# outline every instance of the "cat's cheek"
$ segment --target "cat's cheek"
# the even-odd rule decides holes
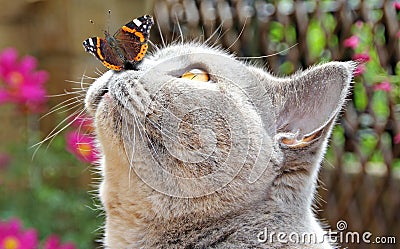
[[[95,130],[96,136],[100,142],[101,148],[110,144],[114,144],[115,138],[114,140],[112,124],[107,111],[108,107],[104,103],[100,103],[96,111],[94,121]],[[102,151],[104,151],[104,148],[102,148]]]

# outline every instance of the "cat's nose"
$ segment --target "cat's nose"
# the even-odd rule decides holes
[[[88,91],[86,95],[85,102],[85,106],[89,113],[94,114],[100,101],[102,97],[108,90],[108,85],[113,76],[115,72],[113,70],[109,70],[100,77],[97,79],[95,81],[91,86]]]

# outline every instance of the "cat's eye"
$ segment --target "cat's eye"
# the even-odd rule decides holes
[[[198,81],[207,82],[210,80],[209,74],[205,71],[200,69],[193,69],[189,71],[187,71],[181,75],[181,78]]]

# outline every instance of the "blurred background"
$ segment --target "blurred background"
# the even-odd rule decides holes
[[[347,107],[334,130],[329,149],[320,174],[319,196],[315,208],[319,217],[333,228],[342,220],[347,223],[346,231],[371,232],[374,236],[395,236],[397,244],[379,244],[351,243],[342,245],[351,248],[400,248],[400,45],[399,38],[400,2],[386,0],[310,1],[228,0],[85,0],[20,0],[8,1],[0,0],[0,227],[0,248],[14,249],[18,243],[32,246],[27,248],[97,248],[104,216],[99,209],[94,178],[99,178],[90,163],[97,159],[90,120],[85,118],[75,119],[82,109],[83,91],[105,68],[92,56],[84,52],[81,41],[92,36],[102,36],[104,30],[115,31],[133,18],[146,14],[155,15],[156,23],[152,30],[151,41],[158,45],[181,39],[180,34],[188,41],[195,39],[201,42],[211,36],[209,44],[218,44],[240,57],[263,57],[247,59],[264,66],[277,75],[287,75],[316,63],[333,60],[359,60],[352,93]]]

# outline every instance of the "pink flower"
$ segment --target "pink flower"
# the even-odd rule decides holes
[[[76,128],[83,131],[84,132],[93,132],[94,130],[93,123],[93,119],[90,117],[84,114],[81,114],[77,116],[73,116],[71,119],[71,125]]]
[[[368,53],[360,53],[358,54],[354,54],[353,56],[353,60],[363,63],[368,62],[370,59],[370,57]]]
[[[360,65],[359,63],[354,71],[354,75],[355,77],[363,74],[365,70],[365,65],[364,63],[360,63]]]
[[[343,43],[344,46],[347,47],[354,49],[357,47],[360,41],[359,37],[354,35],[344,40]]]
[[[33,229],[29,229],[24,232],[21,228],[21,222],[17,219],[11,219],[7,222],[3,221],[0,221],[0,249],[37,249],[38,245],[37,232]]]
[[[11,159],[11,158],[8,154],[4,153],[0,153],[0,170],[5,169],[9,166]]]
[[[99,155],[95,146],[95,142],[92,136],[75,131],[73,131],[66,134],[67,148],[67,150],[73,154],[80,160],[84,162],[93,163],[97,161],[99,157]]]
[[[395,135],[394,139],[392,140],[394,140],[394,144],[400,144],[400,133],[396,134],[398,135]]]
[[[374,86],[374,90],[376,91],[380,90],[384,91],[389,92],[392,90],[390,82],[386,81],[382,81],[384,82],[379,83]]]
[[[0,52],[0,104],[5,103],[15,103],[23,112],[40,112],[43,108],[46,101],[46,91],[43,85],[48,80],[48,73],[45,71],[35,71],[37,64],[37,60],[31,56],[26,56],[19,60],[18,59],[18,52],[13,48],[7,48]]]
[[[359,22],[358,20],[355,24],[358,29],[361,29],[363,27],[364,23],[364,22],[359,20]]]
[[[52,235],[48,237],[44,244],[44,245],[43,249],[75,249],[75,248],[74,244],[70,243],[61,244],[60,242],[60,238],[59,237],[55,235]]]
[[[393,5],[396,10],[400,10],[400,2],[396,1],[392,3],[394,4]]]

